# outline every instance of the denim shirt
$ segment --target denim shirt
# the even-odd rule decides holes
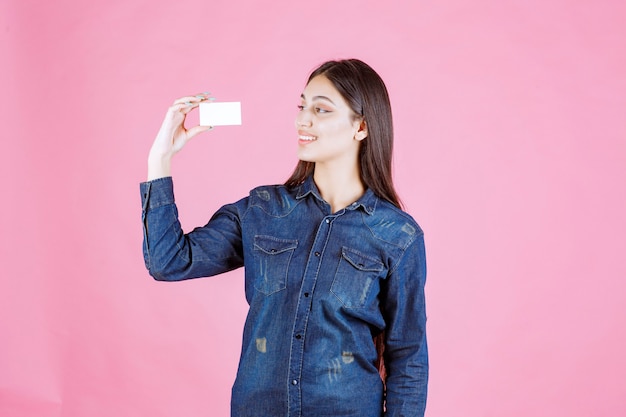
[[[426,271],[423,232],[410,216],[368,190],[358,201],[333,214],[310,177],[300,187],[266,186],[255,188],[247,197],[219,209],[206,225],[184,235],[180,225],[174,200],[172,179],[168,177],[141,184],[144,233],[143,251],[146,267],[156,280],[171,281],[210,276],[245,266],[245,296],[250,308],[244,326],[242,351],[236,379],[232,389],[231,412],[232,417],[309,417],[332,416],[375,417],[423,416],[426,402],[428,367],[424,289]],[[386,394],[375,363],[377,355],[372,338],[385,330],[387,375]]]

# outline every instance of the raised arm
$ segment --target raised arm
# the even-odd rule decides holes
[[[210,99],[206,93],[179,98],[168,109],[160,129],[150,151],[148,159],[148,181],[140,185],[142,204],[142,218],[144,229],[143,252],[146,266],[153,277],[158,280],[174,281],[218,274],[243,266],[240,221],[240,209],[245,203],[245,199],[238,204],[233,204],[222,207],[205,226],[197,228],[185,234],[181,227],[174,199],[173,184],[171,176],[171,159],[193,137],[212,127],[196,126],[187,129],[184,125],[186,115],[204,101]]]

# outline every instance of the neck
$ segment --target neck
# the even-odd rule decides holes
[[[365,191],[365,187],[360,178],[359,170],[357,165],[348,168],[336,167],[332,169],[326,165],[317,163],[315,167],[313,178],[316,185],[320,192],[323,199],[330,204],[332,212],[334,213],[348,206],[360,198]]]

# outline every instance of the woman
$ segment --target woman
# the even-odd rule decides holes
[[[203,127],[184,128],[185,116],[209,96],[182,97],[169,108],[149,155],[148,182],[141,184],[144,228],[144,259],[154,279],[172,281],[213,275],[245,266],[245,295],[250,307],[245,324],[240,363],[232,392],[231,409],[232,417],[305,416],[350,416],[359,417],[422,416],[425,408],[428,371],[424,300],[425,264],[423,233],[415,221],[402,210],[391,180],[391,161],[393,140],[391,110],[386,87],[378,75],[367,64],[355,59],[325,62],[311,74],[302,94],[296,122],[299,163],[284,185],[258,187],[238,202],[223,206],[206,225],[184,235],[178,221],[170,172],[171,157],[192,137],[211,128]],[[383,357],[385,366],[377,367]]]

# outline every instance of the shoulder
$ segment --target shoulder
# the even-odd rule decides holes
[[[411,215],[395,206],[388,201],[378,198],[376,205],[370,215],[364,216],[364,220],[371,232],[378,238],[394,245],[405,248],[418,239],[422,239],[424,233],[422,229],[416,221]]]
[[[284,185],[262,185],[251,190],[248,197],[248,204],[250,208],[258,208],[272,215],[284,215],[290,212],[296,206],[298,201],[296,198],[297,189],[290,188]]]
[[[250,200],[256,202],[268,202],[272,200],[282,196],[291,194],[289,190],[286,186],[282,185],[262,185],[254,188],[250,191],[249,196]]]

